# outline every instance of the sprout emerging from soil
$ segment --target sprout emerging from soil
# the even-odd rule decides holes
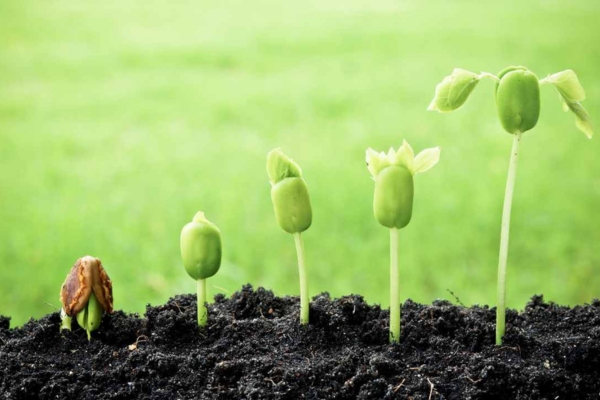
[[[61,313],[61,329],[71,330],[72,317],[75,316],[79,325],[87,331],[88,340],[91,340],[91,333],[99,328],[104,311],[110,314],[113,310],[112,283],[99,259],[90,256],[86,256],[77,260],[68,275],[61,289],[60,299],[63,306]]]
[[[206,292],[206,279],[216,274],[220,268],[222,253],[222,247],[220,230],[212,223],[207,220],[203,212],[199,211],[194,217],[192,221],[184,226],[181,233],[180,242],[180,248],[184,266],[186,271],[191,277],[197,281],[197,295],[198,325],[204,327],[207,323]]]
[[[415,157],[413,150],[408,142],[404,141],[397,152],[391,147],[388,153],[383,152],[379,153],[369,148],[366,153],[366,158],[368,169],[375,183],[373,209],[375,217],[380,224],[390,229],[390,332],[389,339],[391,343],[399,342],[400,336],[400,311],[398,257],[398,230],[408,225],[412,216],[414,188],[413,179],[414,175],[428,170],[438,163],[440,154],[439,147],[431,148],[424,150]]]
[[[585,92],[573,70],[566,70],[538,80],[537,76],[526,68],[513,66],[504,69],[497,76],[485,72],[478,74],[457,68],[436,87],[435,96],[428,109],[443,112],[453,111],[461,107],[482,78],[489,78],[496,82],[495,94],[498,117],[504,130],[513,135],[513,141],[507,179],[502,217],[498,272],[497,307],[496,345],[501,345],[505,330],[505,310],[506,288],[505,284],[511,209],[521,137],[523,133],[534,128],[538,121],[540,110],[540,85],[553,84],[561,96],[564,111],[571,110],[575,115],[575,124],[588,138],[592,137],[593,131],[589,115],[580,102],[585,99]]]
[[[271,196],[277,221],[281,228],[294,236],[298,260],[300,288],[300,323],[304,325],[309,323],[309,304],[306,271],[305,266],[305,254],[303,241],[301,233],[310,227],[312,220],[312,210],[306,182],[302,177],[302,172],[298,164],[288,157],[279,149],[274,149],[267,155],[267,172],[272,186],[271,191]]]

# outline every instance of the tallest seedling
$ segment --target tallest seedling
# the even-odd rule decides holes
[[[302,176],[302,172],[298,164],[288,157],[279,149],[274,149],[267,155],[267,172],[272,186],[271,191],[271,196],[277,221],[281,228],[294,236],[298,260],[300,287],[300,323],[304,325],[309,323],[309,306],[307,282],[305,265],[304,246],[301,233],[310,227],[312,220],[312,211],[307,186]]]
[[[457,68],[436,87],[435,96],[428,109],[446,113],[460,108],[482,78],[489,78],[496,82],[495,94],[498,116],[503,129],[514,136],[508,172],[502,217],[498,272],[496,344],[501,345],[505,330],[505,310],[506,288],[505,282],[509,237],[510,216],[521,137],[523,133],[534,128],[538,120],[540,111],[540,85],[553,84],[562,98],[564,111],[570,110],[575,114],[577,127],[589,138],[594,134],[588,113],[579,103],[585,99],[585,93],[575,73],[571,70],[566,70],[539,80],[536,75],[524,67],[507,67],[496,76],[486,72],[479,74]]]

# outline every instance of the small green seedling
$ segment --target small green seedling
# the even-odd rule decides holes
[[[63,306],[61,310],[61,329],[71,330],[72,317],[76,316],[77,323],[87,331],[88,340],[91,340],[91,333],[99,328],[104,312],[111,313],[113,309],[112,283],[99,259],[90,256],[86,256],[77,260],[61,288],[60,300]]]
[[[392,344],[400,341],[400,310],[399,287],[398,250],[398,230],[408,225],[412,216],[414,189],[413,179],[414,175],[428,170],[438,163],[440,154],[439,147],[424,150],[415,157],[413,150],[406,140],[396,153],[392,147],[387,154],[383,152],[379,153],[369,148],[366,154],[367,165],[375,184],[373,207],[375,217],[380,224],[390,229],[390,324],[389,339]]]
[[[220,268],[222,253],[221,235],[219,229],[212,223],[207,220],[203,212],[199,211],[194,217],[192,221],[184,226],[181,233],[180,242],[180,248],[184,266],[186,271],[191,277],[197,281],[197,310],[198,325],[202,327],[206,326],[207,322],[206,293],[206,279],[216,274]]]
[[[461,107],[482,78],[489,78],[496,82],[495,94],[498,117],[504,130],[514,135],[508,172],[502,217],[498,272],[496,344],[501,345],[505,330],[506,271],[511,209],[521,137],[523,133],[534,128],[538,120],[540,111],[540,85],[553,84],[561,96],[565,112],[570,110],[575,114],[577,127],[589,138],[594,134],[589,116],[580,102],[585,99],[585,92],[573,70],[562,71],[539,80],[536,75],[524,67],[506,67],[497,76],[485,72],[478,74],[460,69],[454,69],[453,73],[445,78],[437,85],[434,98],[428,109],[443,112],[453,111]]]
[[[306,182],[302,177],[302,172],[298,164],[288,157],[279,149],[274,149],[267,155],[267,172],[272,186],[271,191],[271,197],[277,222],[284,231],[293,234],[295,241],[299,270],[300,292],[300,323],[304,325],[309,323],[309,305],[307,281],[305,263],[305,254],[303,241],[301,233],[310,227],[312,220],[312,210]]]

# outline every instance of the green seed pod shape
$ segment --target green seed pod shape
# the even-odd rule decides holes
[[[272,186],[271,191],[271,196],[277,221],[281,228],[288,233],[297,233],[302,232],[308,229],[312,222],[312,211],[307,186],[303,178],[297,177],[292,177],[283,179]]]
[[[540,95],[539,82],[537,76],[528,70],[522,67],[509,67],[499,74],[500,81],[496,88],[496,101],[498,114],[502,127],[508,132],[512,134],[522,133],[531,129],[537,124],[540,112]]]
[[[375,216],[379,223],[388,228],[402,228],[408,225],[412,217],[413,199],[414,192],[413,175],[405,167],[397,165],[392,165],[383,169],[377,176],[375,180],[375,186],[373,208]]]
[[[221,236],[219,229],[205,218],[203,212],[198,212],[193,221],[185,225],[181,232],[180,247],[184,266],[188,274],[195,280],[204,279],[208,278],[216,274],[220,267],[221,262],[222,250]]]
[[[104,310],[94,293],[92,292],[89,298],[88,303],[76,316],[78,324],[88,332],[88,334],[98,329],[99,328]]]

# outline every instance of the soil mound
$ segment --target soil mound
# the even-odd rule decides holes
[[[401,341],[399,345],[388,345],[388,311],[366,303],[361,296],[354,295],[332,300],[326,292],[313,298],[310,310],[310,326],[299,326],[299,303],[296,297],[276,297],[271,291],[246,285],[229,299],[219,294],[209,308],[209,324],[204,330],[196,326],[196,297],[191,295],[176,296],[158,307],[148,306],[144,317],[117,312],[105,317],[89,343],[85,333],[73,323],[73,331],[59,331],[60,313],[50,314],[16,329],[9,329],[9,318],[0,317],[0,396],[7,399],[412,399],[599,399],[600,392],[600,301],[571,308],[544,303],[542,296],[534,296],[522,313],[508,311],[505,344],[500,347],[494,345],[495,311],[486,307],[463,307],[439,300],[429,306],[407,301],[403,304]]]

